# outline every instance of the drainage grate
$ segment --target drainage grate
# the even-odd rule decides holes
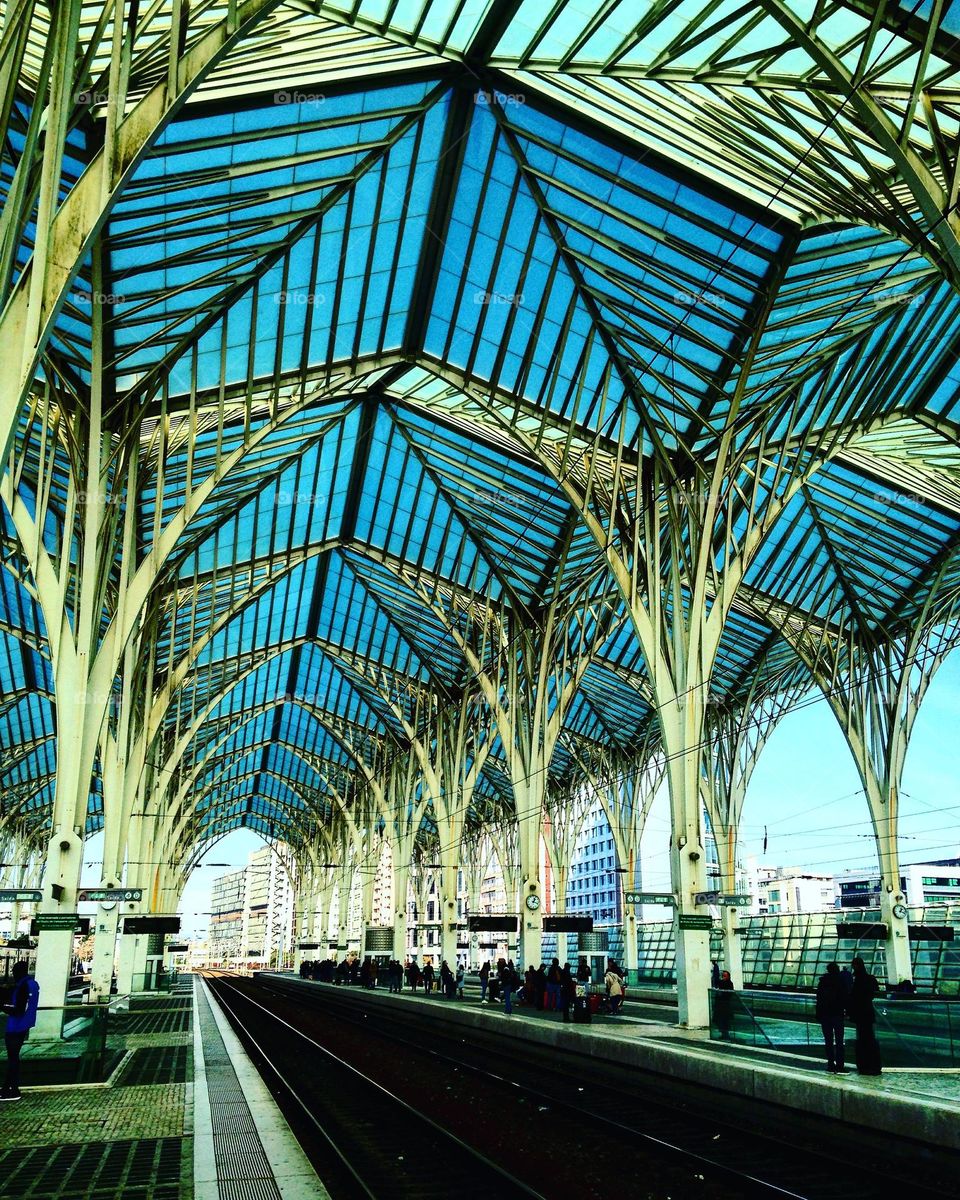
[[[136,1140],[123,1142],[70,1144],[57,1147],[19,1148],[0,1153],[0,1198],[15,1200],[180,1200],[183,1142],[179,1137],[155,1140]]]
[[[206,994],[201,989],[197,997],[198,1018],[203,1043],[206,1083],[209,1098],[215,1158],[221,1200],[280,1200],[280,1193],[256,1130],[253,1118],[237,1076],[229,1057]]]
[[[154,1011],[139,1013],[135,1012],[119,1013],[112,1018],[113,1032],[122,1035],[149,1033],[165,1034],[188,1032],[191,1024],[191,1011],[187,1008],[182,1009]]]
[[[188,1047],[160,1047],[143,1048],[133,1051],[119,1081],[117,1086],[127,1086],[157,1084],[175,1084],[187,1082]]]

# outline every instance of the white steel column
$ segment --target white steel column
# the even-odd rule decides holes
[[[120,906],[118,901],[98,904],[95,921],[93,957],[89,997],[91,1004],[109,1000],[114,973],[118,924],[120,913]],[[115,877],[106,881],[105,885],[120,889],[120,880]]]
[[[63,1019],[62,1007],[65,1003],[73,952],[75,929],[70,917],[77,912],[77,894],[82,863],[83,840],[75,831],[55,831],[48,842],[42,902],[37,910],[40,923],[35,977],[40,989],[40,1010],[37,1023],[37,1038],[58,1038],[61,1034]],[[68,929],[43,929],[44,916],[69,921]],[[54,899],[53,888],[59,889],[59,897]]]

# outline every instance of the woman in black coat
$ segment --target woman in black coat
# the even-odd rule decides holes
[[[880,1050],[875,1031],[876,1018],[873,1001],[880,990],[876,976],[867,972],[862,958],[858,956],[852,959],[853,983],[847,1001],[847,1012],[855,1027],[856,1039],[855,1050],[857,1070],[859,1074],[877,1076],[881,1074]]]
[[[819,980],[816,995],[816,1016],[822,1029],[828,1062],[828,1071],[839,1074],[846,1073],[844,1065],[844,1023],[846,1003],[848,998],[847,991],[837,962],[829,962],[826,968],[826,972]]]

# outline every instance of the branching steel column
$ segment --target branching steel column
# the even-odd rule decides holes
[[[426,581],[415,577],[410,582],[459,647],[483,695],[499,733],[512,786],[519,833],[520,862],[523,879],[520,903],[522,934],[519,952],[524,963],[540,964],[543,922],[540,911],[540,849],[544,795],[550,763],[567,712],[593,656],[609,630],[614,611],[606,596],[593,594],[596,580],[578,581],[568,594],[561,588],[573,538],[572,529],[557,563],[553,596],[535,608],[502,611],[481,595],[463,606],[471,622],[465,629],[443,595],[434,592]]]
[[[419,768],[423,800],[432,808],[437,827],[439,871],[439,897],[441,928],[441,958],[452,964],[456,961],[457,921],[457,881],[464,824],[478,780],[492,748],[493,736],[479,697],[466,691],[452,705],[434,694],[419,692],[411,716],[407,715],[401,703],[395,701],[391,707],[410,741],[411,753]]]
[[[0,317],[0,359],[6,366],[0,381],[0,462],[6,462],[22,403],[35,377],[37,366],[67,291],[93,240],[106,221],[115,199],[159,133],[201,83],[223,59],[281,0],[245,0],[228,16],[210,28],[184,55],[176,45],[169,46],[170,70],[116,126],[113,147],[98,152],[49,223],[49,235],[44,237],[43,252],[34,256],[26,266]],[[55,202],[66,115],[51,145],[50,181],[48,205]],[[79,0],[74,0],[67,11],[79,13]],[[72,62],[72,56],[65,55],[64,62]]]
[[[316,917],[319,923],[319,938],[322,948],[321,958],[329,957],[330,928],[332,921],[332,905],[334,889],[336,880],[334,869],[320,865],[321,877],[318,888],[315,893]]]
[[[76,512],[80,555],[75,563],[68,554],[58,573],[42,539],[43,513],[31,517],[19,495],[13,507],[14,522],[31,560],[50,641],[54,668],[57,720],[57,772],[51,835],[47,856],[47,882],[60,890],[45,897],[41,912],[76,911],[88,800],[96,752],[103,727],[114,674],[97,676],[94,666],[97,660],[104,595],[104,561],[109,562],[113,545],[113,523],[107,519],[109,453],[102,425],[105,375],[103,357],[103,305],[92,305],[92,365],[89,413],[76,419],[77,442],[81,444],[82,466],[73,470],[68,484],[66,529],[73,533],[73,516]],[[70,972],[73,939],[69,932],[40,930],[37,979],[51,1007],[63,1004]],[[101,257],[96,246],[92,258],[92,280],[95,290],[102,291]],[[47,1013],[43,1019],[48,1037],[60,1016]],[[73,604],[68,601],[72,584]]]
[[[522,860],[520,826],[517,817],[511,814],[504,817],[491,826],[489,833],[502,878],[508,911],[516,907],[521,890]],[[514,935],[508,935],[507,940],[511,955],[517,954]]]
[[[442,900],[443,930],[443,956],[453,970],[457,955],[457,892],[458,870],[463,860],[463,834],[467,816],[471,809],[477,784],[492,749],[494,738],[487,712],[476,699],[464,692],[457,709],[441,722],[439,736],[444,788],[439,804],[434,803],[444,865]]]
[[[354,877],[354,867],[351,850],[353,842],[349,828],[345,821],[341,821],[337,841],[338,855],[339,859],[336,871],[337,907],[337,954],[346,954],[349,947],[349,928],[351,893]]]
[[[476,831],[465,837],[461,844],[461,864],[467,891],[467,916],[476,915],[480,912],[480,898],[485,866],[492,853],[489,837],[485,832]],[[468,934],[469,945],[468,956],[468,966],[472,969],[478,969],[480,964],[479,945],[479,935],[476,931]]]
[[[393,957],[402,963],[407,955],[409,889],[416,841],[427,803],[421,784],[421,769],[413,754],[397,756],[384,765],[386,797],[386,807],[390,812],[385,824],[384,838],[389,841],[393,868],[393,922],[394,928]]]

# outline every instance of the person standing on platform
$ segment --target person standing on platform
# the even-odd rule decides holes
[[[487,990],[490,971],[490,964],[489,960],[485,960],[481,966],[478,977],[480,985],[480,1004],[487,1004]]]
[[[721,973],[721,977],[716,989],[716,995],[714,1001],[714,1017],[722,1039],[731,1041],[732,1037],[731,1029],[733,1018],[733,997],[730,993],[734,992],[734,985],[731,978],[730,972],[725,970]]]
[[[547,1009],[552,1011],[560,1008],[561,982],[561,971],[558,958],[554,958],[546,974],[545,989],[546,994],[544,1003]],[[538,1002],[538,1008],[543,1007],[543,1003]]]
[[[564,1023],[572,1023],[572,1012],[576,998],[577,983],[572,974],[569,963],[565,963],[560,973],[560,1006]]]
[[[535,1005],[539,1012],[550,1006],[550,986],[547,982],[548,976],[546,967],[541,963],[533,974],[533,996]],[[557,971],[557,979],[560,973],[558,966]]]
[[[529,1004],[530,1008],[533,1008],[536,1001],[536,970],[532,962],[523,973],[523,985],[520,991],[518,998],[522,1004]],[[537,1007],[542,1008],[542,1003]],[[540,1000],[545,997],[541,995]],[[542,963],[540,967],[542,971]]]
[[[2,1007],[7,1016],[5,1038],[7,1065],[5,1081],[0,1094],[0,1101],[11,1102],[20,1100],[20,1055],[23,1044],[28,1038],[30,1030],[36,1025],[39,996],[39,987],[34,978],[29,975],[27,961],[20,960],[14,964],[13,973],[14,985],[10,1003]]]
[[[847,994],[838,964],[834,961],[827,964],[826,973],[820,978],[816,993],[816,1017],[821,1026],[828,1061],[827,1070],[832,1073],[846,1073],[844,1062],[844,1022]]]
[[[422,971],[422,978],[425,995],[430,996],[433,990],[435,977],[435,973],[431,960],[424,964]]]
[[[504,1015],[512,1015],[512,995],[521,982],[511,959],[499,969],[500,983],[503,996]],[[504,963],[501,958],[500,963]]]
[[[847,1011],[855,1026],[856,1036],[855,1054],[858,1074],[878,1077],[882,1070],[879,1044],[876,1037],[875,1027],[876,1017],[873,1001],[879,992],[879,985],[875,976],[866,970],[862,957],[857,956],[852,959],[853,983],[846,1002]]]
[[[718,988],[721,978],[721,972],[718,960],[711,960],[711,987],[715,989]]]
[[[620,976],[613,969],[608,969],[605,978],[605,983],[609,999],[610,1013],[611,1017],[618,1014],[623,1002],[624,992]]]
[[[465,995],[463,991],[464,985],[465,969],[463,963],[458,961],[455,979],[455,986],[458,999],[463,1000]]]

